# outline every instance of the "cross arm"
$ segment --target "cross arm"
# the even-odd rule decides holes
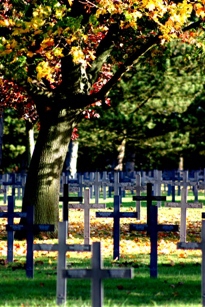
[[[113,218],[115,216],[114,212],[96,212],[96,217],[102,217]]]
[[[177,244],[177,248],[180,249],[196,250],[202,249],[202,243],[200,242],[178,242]]]
[[[38,251],[59,251],[59,245],[57,244],[34,244],[33,246],[33,250]]]
[[[8,218],[10,216],[14,218],[26,218],[27,214],[26,212],[15,212],[11,213],[5,212],[0,212],[0,217],[4,218]]]
[[[138,200],[138,201],[142,200],[146,200],[146,201],[150,199],[150,200],[155,201],[164,201],[166,200],[166,196],[151,196],[150,198],[147,196],[133,196],[133,200]]]
[[[129,230],[132,231],[136,230],[137,231],[144,231],[148,230],[148,225],[146,224],[130,224],[130,226]]]
[[[92,270],[90,269],[71,269],[67,270],[62,270],[62,277],[65,278],[81,278],[79,279],[84,278],[92,278]]]
[[[62,202],[66,200],[66,201],[70,202],[68,201],[77,201],[82,202],[83,201],[83,197],[77,197],[79,196],[73,197],[75,196],[71,197],[70,196],[68,197],[64,196],[60,196],[59,199],[59,201],[63,201]]]

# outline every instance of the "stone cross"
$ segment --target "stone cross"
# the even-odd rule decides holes
[[[68,205],[70,201],[81,201],[81,203],[83,199],[80,195],[80,197],[69,197],[69,191],[68,184],[64,184],[63,187],[63,196],[59,197],[59,201],[62,201],[63,203],[63,211],[62,209],[63,215],[63,221],[68,221]]]
[[[156,195],[161,196],[161,192],[162,178],[162,171],[156,170],[154,170],[154,195]],[[158,207],[162,206],[161,205],[161,201],[158,201],[157,204]]]
[[[87,278],[91,279],[91,291],[92,303],[92,307],[102,307],[103,305],[103,286],[102,281],[103,279],[124,278],[133,278],[134,273],[132,268],[122,269],[104,269],[102,265],[101,254],[101,246],[100,242],[94,242],[92,246],[92,265],[91,269],[67,269],[69,270],[64,269],[63,272],[63,277],[66,278],[78,278],[82,279]]]
[[[140,174],[136,174],[136,196],[140,196],[141,192],[143,188],[141,185],[141,176]],[[140,220],[141,218],[141,209],[140,200],[136,200],[136,210],[138,214],[137,219]]]
[[[7,197],[7,195],[8,187],[11,186],[12,192],[12,196],[15,196],[16,180],[16,178],[15,173],[12,173],[10,174],[11,180],[9,180],[9,176],[6,176],[6,181],[4,181],[3,180],[2,185],[5,186],[5,197]]]
[[[150,209],[152,205],[152,201],[157,201],[166,200],[166,197],[164,196],[153,196],[152,193],[152,183],[147,183],[147,195],[145,196],[133,196],[133,200],[137,200],[139,201],[146,200],[147,202],[147,222],[148,226],[150,222]]]
[[[97,204],[99,203],[91,204],[90,201],[90,191],[89,189],[85,189],[84,192],[84,204],[69,204],[68,207],[70,209],[83,209],[84,211],[84,244],[90,244],[90,209],[105,209],[107,205],[103,204]]]
[[[120,250],[119,252],[120,246],[120,219],[123,218],[137,218],[137,212],[120,212],[120,197],[119,195],[115,195],[114,198],[114,211],[112,212],[96,212],[96,217],[101,218],[113,218],[114,222],[113,229],[113,238],[114,242],[113,255],[113,259],[119,259],[120,257]]]
[[[107,196],[112,197],[112,191],[114,191],[114,195],[120,195],[121,198],[122,194],[121,196],[121,189],[122,191],[121,186],[119,172],[115,171],[113,177],[113,183],[109,182],[111,183],[108,183],[109,189],[109,195]]]
[[[8,196],[8,211],[6,212],[0,212],[0,218],[7,218],[7,223],[10,225],[14,223],[14,218],[26,218],[27,214],[26,212],[14,212],[15,204],[15,196]],[[7,261],[9,262],[13,262],[13,253],[14,235],[14,231],[12,230],[8,230],[7,233]]]
[[[192,250],[202,250],[202,259],[201,270],[202,274],[201,287],[202,305],[204,307],[205,305],[205,213],[202,213],[202,225],[201,238],[201,242],[180,242],[177,244],[177,248],[179,249]]]
[[[100,180],[100,174],[99,172],[95,172],[93,184],[94,189],[95,201],[96,205],[99,201],[100,189],[102,185],[102,182]],[[93,198],[92,196],[91,194],[91,198]]]
[[[107,196],[107,191],[106,189],[109,182],[109,178],[107,176],[107,172],[104,171],[103,173],[102,180],[102,185],[103,195],[103,199],[106,200]]]
[[[157,256],[157,250],[158,232],[165,232],[178,231],[178,225],[168,225],[158,224],[158,207],[156,206],[151,206],[150,209],[150,213],[149,224],[130,224],[130,231],[136,230],[137,231],[148,231],[150,235],[150,245],[151,249],[150,254],[150,277],[157,277],[158,274],[157,263],[158,254]]]
[[[26,273],[27,277],[32,278],[34,277],[34,261],[33,254],[34,246],[33,248],[34,233],[37,232],[47,232],[54,231],[54,225],[46,224],[34,224],[34,207],[32,206],[28,206],[27,209],[26,219],[26,223],[25,225],[19,224],[7,224],[6,227],[7,231],[20,231],[25,230],[26,232],[27,251],[26,256]]]
[[[64,304],[64,303],[66,299],[67,288],[67,284],[66,280],[62,276],[62,270],[66,268],[66,252],[72,252],[76,251],[87,252],[91,251],[91,246],[89,245],[71,244],[66,244],[68,229],[68,222],[66,221],[62,221],[64,222],[59,222],[58,227],[58,244],[34,244],[34,250],[43,251],[57,251],[58,253],[57,275],[56,296],[56,300],[58,305]]]
[[[186,170],[183,174],[183,182],[178,184],[182,186],[181,197],[181,202],[179,203],[175,202],[171,202],[165,203],[165,207],[180,208],[181,208],[180,225],[180,242],[186,242],[186,225],[187,209],[190,208],[202,208],[202,205],[203,204],[194,202],[195,203],[188,203],[188,186],[194,183],[188,182],[188,173]]]

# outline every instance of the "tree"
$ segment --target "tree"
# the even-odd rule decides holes
[[[16,111],[12,109],[6,109],[4,112],[4,123],[3,146],[3,152],[2,163],[1,167],[3,172],[10,172],[15,169],[21,167],[24,162],[23,160],[25,160],[23,156],[25,151],[26,151],[26,140],[25,125],[25,121],[22,119],[18,119],[18,116]]]
[[[184,43],[178,43],[171,42],[167,46],[162,55],[158,46],[147,52],[143,60],[136,64],[130,71],[125,74],[114,88],[110,91],[110,96],[112,103],[108,109],[99,108],[100,118],[82,122],[79,126],[80,157],[79,168],[88,170],[87,164],[83,163],[84,159],[84,148],[86,148],[86,154],[92,158],[93,165],[97,165],[96,169],[99,169],[98,158],[100,155],[101,170],[105,169],[106,164],[111,164],[114,169],[113,160],[117,160],[117,147],[124,142],[126,147],[124,161],[124,169],[133,169],[134,161],[136,169],[165,168],[177,168],[180,156],[184,154],[189,146],[188,130],[184,131],[184,127],[183,117],[187,117],[186,113],[187,108],[191,105],[196,96],[203,92],[205,79],[204,78],[204,52],[195,46],[191,46]],[[153,60],[152,53],[156,54]]]
[[[35,218],[37,223],[57,223],[58,217],[59,179],[73,129],[83,117],[95,116],[94,108],[99,102],[103,105],[109,102],[107,96],[112,87],[126,71],[138,61],[148,51],[158,44],[163,51],[167,41],[174,39],[183,39],[195,44],[202,45],[203,41],[203,30],[200,25],[204,15],[203,1],[193,3],[185,0],[179,1],[145,0],[141,1],[101,0],[94,1],[62,0],[7,0],[0,4],[0,27],[1,85],[2,105],[7,108],[12,106],[21,110],[24,117],[29,117],[35,121],[38,116],[40,124],[39,134],[28,172],[23,204],[23,210],[30,204],[36,205]]]

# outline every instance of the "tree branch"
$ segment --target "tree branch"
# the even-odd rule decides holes
[[[192,23],[182,29],[183,32],[185,32],[191,29],[195,29],[199,27],[202,23],[204,21],[200,20],[196,22],[194,22]]]
[[[152,38],[139,49],[134,53],[126,60],[124,64],[122,64],[113,76],[102,88],[99,92],[92,95],[91,95],[90,99],[92,100],[92,96],[94,101],[101,100],[103,100],[106,95],[117,81],[121,78],[124,73],[129,70],[129,68],[137,62],[139,58],[155,45],[160,42],[160,40],[158,36]]]
[[[92,66],[87,69],[87,73],[92,84],[93,83],[96,81],[98,74],[99,73],[101,69],[103,64],[105,63],[111,52],[113,48],[115,38],[117,38],[119,30],[119,25],[118,27],[117,23],[113,23],[110,27],[107,34],[104,39],[102,39],[96,51],[96,59],[93,61]]]

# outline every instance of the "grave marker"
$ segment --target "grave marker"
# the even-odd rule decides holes
[[[133,200],[137,200],[139,201],[146,200],[147,202],[147,223],[149,226],[150,220],[150,209],[152,205],[152,201],[159,201],[166,200],[166,196],[156,196],[152,195],[152,183],[147,183],[147,195],[145,196],[137,196],[139,195],[133,196]]]
[[[140,174],[136,174],[136,196],[141,196],[140,193],[141,195],[141,190],[144,188],[141,185],[141,176]],[[138,214],[137,219],[140,220],[141,218],[141,209],[140,200],[136,200],[136,210]]]
[[[137,231],[148,231],[150,235],[150,245],[151,243],[150,249],[151,247],[150,254],[150,277],[157,277],[158,273],[157,262],[157,256],[158,258],[157,252],[157,248],[158,232],[165,232],[178,231],[178,225],[173,225],[159,224],[157,223],[158,215],[158,207],[156,206],[151,206],[150,209],[150,213],[149,224],[130,224],[130,231],[136,230]]]
[[[33,248],[34,232],[38,231],[43,232],[54,231],[54,225],[46,224],[34,224],[34,207],[32,206],[28,206],[27,209],[26,219],[26,223],[25,225],[19,224],[7,224],[6,227],[7,231],[22,231],[22,230],[26,231],[27,252],[26,255],[26,273],[27,277],[32,278],[34,277],[34,271]]]
[[[20,218],[24,217],[24,219],[27,215],[27,213],[19,212],[14,212],[15,204],[15,196],[8,196],[8,211],[6,212],[0,212],[0,218],[7,218],[7,222],[8,224],[12,224],[14,223],[13,219],[16,218]],[[7,233],[7,261],[9,262],[13,262],[13,251],[14,235],[13,230],[8,230]]]
[[[90,244],[90,209],[99,209],[101,208],[103,209],[107,206],[104,204],[90,204],[90,198],[89,189],[85,189],[84,192],[84,204],[80,203],[76,204],[71,204],[68,202],[73,201],[81,201],[82,203],[83,197],[69,197],[69,191],[68,184],[64,184],[63,192],[63,196],[61,198],[60,196],[60,201],[63,201],[63,221],[64,221],[68,220],[69,210],[70,209],[83,209],[84,211],[84,244]]]
[[[179,249],[192,250],[202,250],[202,258],[201,271],[202,275],[201,286],[202,306],[204,307],[205,305],[205,213],[202,213],[202,225],[201,238],[201,242],[180,242],[177,244],[177,248]]]
[[[188,186],[193,183],[188,182],[188,173],[186,170],[183,174],[183,182],[178,184],[181,185],[182,185],[181,197],[181,201],[180,203],[172,202],[165,203],[165,207],[180,208],[181,208],[180,225],[180,242],[186,242],[186,224],[187,210],[188,208],[192,209],[197,208],[202,208],[202,204],[200,203],[188,203]]]
[[[58,305],[62,304],[65,302],[66,298],[67,288],[67,284],[66,280],[62,276],[62,270],[66,268],[66,252],[71,251],[69,252],[77,251],[86,252],[91,251],[91,246],[89,245],[70,244],[66,244],[68,228],[68,222],[66,221],[62,221],[64,222],[59,222],[58,227],[58,244],[34,244],[34,250],[43,251],[58,251],[57,275],[56,296],[56,300]]]
[[[155,195],[161,196],[161,192],[162,176],[162,171],[156,170],[154,170],[154,195]],[[161,201],[158,201],[157,204],[158,207],[162,206],[161,205]]]
[[[109,183],[109,178],[107,176],[107,172],[104,171],[103,173],[102,182],[103,195],[103,199],[106,200],[107,192],[107,190],[106,189]]]
[[[70,209],[83,209],[84,211],[84,244],[90,244],[90,209],[105,209],[107,205],[103,204],[97,204],[99,203],[91,204],[90,201],[90,191],[89,189],[85,189],[84,192],[84,204],[69,204],[68,207]]]
[[[100,191],[100,189],[102,186],[102,182],[100,180],[100,174],[99,172],[95,172],[94,175],[94,177],[93,184],[92,184],[94,189],[95,201],[96,205],[99,201]],[[91,186],[91,190],[92,192],[92,188]],[[92,196],[91,194],[91,198],[93,198]]]
[[[64,184],[63,187],[63,196],[59,197],[59,201],[62,201],[63,203],[63,211],[62,209],[63,217],[63,221],[68,221],[68,205],[70,201],[81,201],[82,203],[83,197],[80,196],[76,197],[70,197],[69,195],[69,191],[68,184]]]
[[[102,307],[103,305],[103,287],[102,280],[106,278],[108,279],[119,278],[133,278],[134,273],[132,268],[128,269],[104,269],[102,265],[101,252],[101,246],[100,242],[94,242],[92,246],[92,265],[91,269],[67,269],[69,270],[64,269],[62,273],[64,279],[65,278],[79,278],[81,279],[88,278],[92,280],[91,285],[92,307]]]
[[[114,198],[114,211],[112,212],[96,212],[96,217],[101,218],[113,218],[114,225],[113,226],[113,240],[114,244],[113,255],[113,259],[120,258],[119,245],[120,247],[120,219],[123,218],[137,218],[137,212],[120,212],[120,197],[119,195],[115,195]]]

